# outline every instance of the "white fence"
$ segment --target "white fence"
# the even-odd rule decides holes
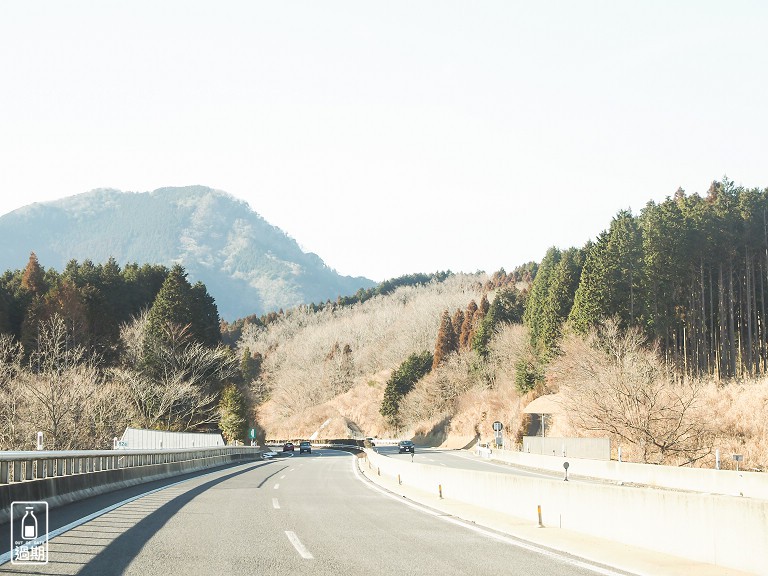
[[[152,449],[170,449],[203,448],[224,446],[225,442],[220,434],[205,433],[172,432],[155,430],[126,428],[121,440],[115,439],[115,449],[143,450]]]

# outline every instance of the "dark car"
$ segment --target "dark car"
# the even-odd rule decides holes
[[[301,442],[300,443],[300,454],[304,452],[311,453],[311,443],[308,441],[303,441]]]
[[[398,443],[398,449],[399,453],[409,452],[414,453],[414,445],[412,441],[408,440],[403,440]]]
[[[291,442],[286,442],[283,446],[283,452],[291,452],[295,451],[295,447],[293,443]]]

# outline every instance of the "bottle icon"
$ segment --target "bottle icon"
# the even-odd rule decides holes
[[[25,540],[33,540],[37,538],[38,534],[38,522],[33,511],[33,507],[27,506],[25,508],[26,512],[21,522],[22,530],[22,538]]]

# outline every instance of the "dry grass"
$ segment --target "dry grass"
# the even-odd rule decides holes
[[[385,383],[389,375],[389,371],[383,371],[360,381],[348,391],[318,405],[310,407],[304,411],[284,416],[284,407],[276,400],[270,400],[257,408],[256,419],[265,430],[269,439],[309,438],[317,432],[319,438],[346,438],[352,436],[382,436],[386,434],[386,425],[379,411]]]
[[[403,289],[386,298],[379,298],[354,308],[312,315],[298,313],[265,331],[249,333],[240,344],[266,355],[264,385],[273,391],[272,399],[260,406],[255,417],[269,438],[307,438],[318,432],[319,437],[382,436],[414,437],[427,444],[460,448],[477,441],[493,440],[492,422],[503,422],[505,439],[519,443],[528,421],[523,409],[536,396],[565,389],[575,381],[574,369],[592,371],[578,377],[585,381],[596,378],[617,389],[623,386],[624,371],[631,374],[633,365],[640,366],[639,380],[653,363],[648,350],[629,351],[625,356],[626,363],[617,367],[602,357],[589,357],[589,343],[572,341],[572,355],[550,367],[545,385],[523,396],[514,387],[514,361],[527,353],[527,331],[521,326],[504,326],[492,340],[488,362],[480,363],[472,353],[454,354],[435,371],[422,380],[401,402],[402,430],[389,430],[379,411],[388,376],[410,352],[433,348],[442,309],[464,308],[470,299],[479,297],[473,278],[459,278],[445,285]],[[714,467],[715,449],[720,451],[722,468],[734,468],[732,454],[744,454],[743,469],[768,470],[768,379],[722,385],[714,382],[695,382],[696,400],[690,404],[689,415],[706,435],[704,455],[692,465]],[[348,381],[332,391],[328,385],[337,369],[327,361],[328,353],[337,344],[351,346],[353,367]],[[547,430],[554,436],[606,435],[574,425],[579,419],[556,418]],[[624,460],[643,460],[643,441],[634,446],[623,441],[622,449]],[[668,390],[650,389],[660,400],[669,397]]]
[[[739,468],[746,469],[768,471],[768,379],[763,379],[717,386],[713,381],[707,384],[704,404],[706,408],[702,416],[711,422],[716,436],[715,448],[720,450],[722,468],[735,468],[732,454],[741,454],[745,457]],[[714,454],[701,465],[714,466]]]

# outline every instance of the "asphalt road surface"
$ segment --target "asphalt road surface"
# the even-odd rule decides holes
[[[423,448],[416,446],[413,456],[409,453],[399,453],[397,446],[384,446],[376,447],[377,452],[388,457],[436,466],[443,466],[453,468],[478,471],[485,471],[539,478],[564,479],[564,472],[560,474],[543,471],[539,472],[528,470],[502,463],[493,462],[473,455],[463,450],[452,450],[436,448]]]
[[[618,572],[592,567],[581,561],[552,552],[534,550],[524,544],[391,496],[362,477],[356,470],[355,457],[343,451],[315,450],[310,454],[283,456],[267,461],[244,464],[185,479],[121,505],[49,540],[49,564],[40,566],[3,564],[0,573],[59,575],[63,574],[161,576],[223,575],[404,575],[459,575],[480,574],[562,576],[610,575]],[[109,497],[101,497],[96,503],[87,501],[51,511],[51,527],[71,522],[79,510],[90,515],[95,507],[109,504]],[[112,495],[115,502],[125,494]]]

